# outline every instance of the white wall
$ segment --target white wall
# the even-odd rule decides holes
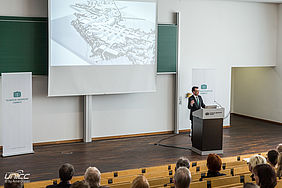
[[[249,3],[245,2],[198,0],[159,0],[159,23],[175,23],[173,12],[181,11],[181,41],[180,56],[181,70],[180,74],[182,87],[180,93],[183,98],[192,86],[192,68],[217,68],[217,75],[216,99],[229,110],[230,106],[230,100],[231,66],[268,65],[275,65],[276,61],[277,17],[278,10],[276,5],[272,4]],[[95,96],[93,102],[94,127],[92,135],[96,137],[172,130],[174,121],[174,93],[175,88],[173,75],[158,75],[157,82],[158,91],[154,93],[100,96]],[[34,85],[33,90],[33,128],[34,142],[54,141],[59,140],[82,138],[83,108],[83,102],[82,97],[71,97],[47,98],[47,77],[37,77],[33,79]],[[7,0],[0,2],[0,15],[9,16],[37,16],[42,17],[47,16],[47,0]],[[181,105],[180,130],[189,128],[187,101]],[[230,122],[226,119],[225,124]]]
[[[180,64],[181,89],[180,93],[183,98],[187,92],[191,91],[192,83],[192,68],[217,68],[216,87],[215,99],[226,108],[226,112],[230,111],[231,78],[231,66],[267,66],[276,64],[277,28],[277,16],[278,10],[276,5],[272,4],[250,3],[246,2],[220,1],[210,1],[206,0],[190,1],[177,1],[174,6],[167,0],[166,3],[162,8],[167,9],[167,12],[172,11],[180,11],[181,15],[181,45],[180,52],[181,66]],[[188,115],[189,111],[187,108],[187,100],[184,100],[181,109],[180,129],[184,129],[190,126]],[[167,20],[167,17],[160,16],[160,21],[165,22],[162,18]],[[229,117],[224,122],[225,125],[229,125]]]
[[[234,68],[232,77],[233,77],[233,104],[233,112],[236,113],[245,115],[264,119],[278,122],[282,122],[282,107],[282,98],[281,100],[282,92],[282,4],[279,7],[279,22],[278,45],[278,62],[276,67],[262,68]]]
[[[144,93],[134,94],[99,96],[93,96],[93,110],[94,126],[92,134],[94,137],[111,136],[142,133],[168,131],[172,131],[174,123],[174,116],[175,80],[175,76],[169,75],[158,75],[157,80],[157,93]]]

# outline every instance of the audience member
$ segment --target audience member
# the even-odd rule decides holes
[[[221,158],[216,154],[209,154],[207,160],[207,166],[208,170],[207,175],[201,178],[200,180],[201,182],[203,178],[214,177],[218,176],[222,176],[227,175],[219,172],[221,170],[222,162]]]
[[[276,166],[277,162],[279,153],[275,150],[270,150],[269,152],[268,150],[267,157],[267,161],[274,169]]]
[[[85,180],[90,186],[90,188],[102,188],[104,187],[100,185],[101,175],[100,171],[95,167],[89,167],[86,171],[84,176]]]
[[[89,184],[85,181],[76,181],[76,182],[72,184],[70,188],[90,188]]]
[[[279,153],[282,153],[282,143],[278,145],[276,149]]]
[[[150,188],[150,186],[145,176],[139,175],[141,176],[137,176],[133,181],[131,185],[131,188]]]
[[[176,171],[174,176],[174,180],[175,188],[189,188],[191,180],[191,175],[190,170],[186,167],[179,167]]]
[[[180,157],[177,161],[176,165],[176,169],[174,170],[176,170],[180,167],[187,167],[189,170],[190,166],[190,162],[188,158],[184,157]]]
[[[249,169],[252,174],[251,177],[253,182],[254,180],[255,182],[253,170],[254,169],[256,165],[262,164],[266,164],[267,162],[265,158],[263,156],[259,155],[255,155],[251,157],[248,164],[249,164]]]
[[[74,174],[74,168],[71,164],[67,163],[66,163],[62,165],[59,170],[59,174],[60,182],[59,184],[51,185],[50,185],[45,188],[69,188],[71,185],[70,181],[72,178]]]
[[[278,157],[277,169],[276,174],[277,172],[277,176],[280,180],[282,177],[282,153],[280,153]]]
[[[261,188],[275,188],[276,184],[277,186],[277,181],[275,172],[274,168],[267,164],[258,164],[260,165],[256,165],[253,170],[256,183]]]

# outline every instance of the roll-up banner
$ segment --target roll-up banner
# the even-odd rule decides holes
[[[2,73],[2,101],[1,107],[2,115],[1,113],[2,125],[1,135],[3,146],[3,150],[2,157],[24,154],[33,153],[32,138],[32,72],[22,72],[20,73]]]

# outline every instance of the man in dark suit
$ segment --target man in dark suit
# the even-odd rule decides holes
[[[202,98],[199,94],[199,90],[198,87],[194,86],[193,88],[192,86],[192,91],[193,95],[189,97],[188,102],[188,109],[190,109],[190,115],[191,125],[191,129],[190,133],[191,133],[192,133],[193,127],[193,118],[192,114],[193,112],[202,108],[205,108],[205,105]],[[190,134],[190,136],[193,135],[191,134]]]
[[[62,165],[59,170],[59,174],[60,180],[61,180],[59,184],[49,185],[45,188],[70,188],[71,184],[70,181],[72,178],[74,174],[74,168],[71,164],[67,163],[66,163]]]

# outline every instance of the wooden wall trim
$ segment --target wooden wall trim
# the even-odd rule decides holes
[[[156,135],[165,134],[171,134],[174,132],[172,131],[164,131],[160,132],[147,133],[137,134],[124,135],[116,136],[112,136],[104,137],[92,138],[92,141],[104,140],[115,139],[128,138],[144,136]],[[61,144],[72,143],[83,142],[83,139],[74,139],[72,140],[54,141],[49,142],[33,143],[33,146],[37,146],[52,145]],[[3,146],[0,146],[0,150],[2,150]]]
[[[146,133],[136,134],[124,135],[116,136],[100,137],[96,138],[92,138],[93,141],[102,140],[116,139],[127,138],[135,137],[148,136],[154,135],[167,134],[171,134],[174,132],[172,131],[163,131],[161,132]]]

